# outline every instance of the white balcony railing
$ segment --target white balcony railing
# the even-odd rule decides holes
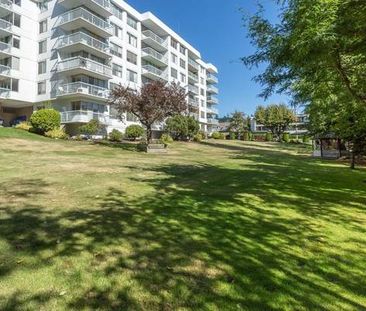
[[[13,47],[9,44],[2,42],[0,42],[0,52],[6,53],[10,54],[11,53],[11,49]]]
[[[207,98],[207,102],[211,104],[218,104],[219,100],[218,102],[218,98],[212,96],[208,96]]]
[[[108,53],[110,49],[109,50],[109,45],[86,34],[82,32],[78,32],[67,36],[64,36],[58,39],[58,45],[57,43],[58,48],[60,48],[71,45],[81,43],[93,48],[102,52]]]
[[[143,72],[147,72],[164,79],[167,79],[166,73],[162,70],[154,66],[150,65],[145,65],[142,67],[143,71]]]
[[[199,94],[199,90],[198,87],[190,84],[188,86],[188,91],[195,94]]]
[[[166,43],[165,40],[150,30],[146,30],[142,32],[143,38],[144,39],[149,38],[161,45],[161,46],[166,47]]]
[[[99,5],[107,10],[110,10],[111,8],[111,4],[109,0],[93,0],[91,1]]]
[[[57,90],[56,96],[62,96],[76,94],[83,94],[98,97],[104,99],[108,99],[109,95],[109,91],[108,89],[89,84],[81,82],[74,82],[76,83],[72,83],[61,85]]]
[[[73,111],[61,112],[61,123],[65,124],[66,123],[87,123],[92,120],[97,120],[101,123],[106,125],[110,123],[110,116],[102,113],[97,113],[92,111],[88,111],[76,110],[78,111]]]
[[[195,74],[191,72],[189,72],[189,79],[190,77],[193,81],[198,82],[199,80],[198,75]]]
[[[2,65],[0,65],[0,75],[3,76],[10,76],[11,71],[11,67]]]
[[[207,123],[210,124],[216,125],[220,123],[219,122],[218,119],[212,118],[207,118]]]
[[[112,34],[112,25],[101,18],[91,13],[87,10],[81,7],[67,12],[60,16],[58,24],[59,26],[69,22],[80,18],[83,19],[92,24],[98,28],[100,28],[106,31],[111,34]]]
[[[218,78],[214,75],[210,73],[207,73],[207,80],[212,82],[216,84],[218,83]]]
[[[207,109],[207,113],[212,114],[216,114],[217,116],[218,112],[218,109],[216,108],[208,107]]]
[[[195,61],[193,59],[189,58],[188,61],[189,65],[190,65],[194,68],[198,70],[199,68],[199,64]]]
[[[143,49],[142,48],[143,56],[146,55],[152,56],[154,58],[164,63],[165,64],[167,64],[167,58],[162,54],[149,47]]]
[[[0,98],[9,98],[11,90],[6,88],[0,88]]]
[[[8,0],[0,0],[0,7],[2,7],[10,11],[12,11],[12,7],[13,5],[12,1]]]
[[[207,86],[207,91],[213,93],[217,94],[218,92],[218,88],[211,85]]]
[[[5,20],[1,19],[0,20],[0,29],[7,31],[9,31],[9,33],[12,29],[12,23],[9,22]]]
[[[199,107],[199,103],[198,99],[194,99],[190,98],[188,99],[188,103],[191,107],[195,107],[197,108]]]
[[[66,59],[58,63],[57,68],[58,71],[63,71],[80,68],[81,69],[85,69],[89,71],[90,71],[110,77],[112,76],[112,71],[111,67],[86,58],[80,57],[76,57],[72,58]]]

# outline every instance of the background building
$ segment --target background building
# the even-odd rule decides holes
[[[18,119],[29,118],[33,111],[50,104],[62,114],[62,122],[68,131],[73,133],[80,124],[96,119],[106,125],[109,131],[114,128],[122,130],[136,119],[127,114],[125,123],[117,120],[113,111],[107,103],[110,89],[119,84],[126,85],[138,89],[142,84],[154,80],[175,81],[186,87],[188,94],[189,112],[200,122],[202,130],[211,132],[216,129],[217,125],[218,82],[216,66],[203,61],[198,51],[150,12],[141,14],[122,0],[57,0],[43,1],[21,0],[0,0],[0,117],[7,126]]]

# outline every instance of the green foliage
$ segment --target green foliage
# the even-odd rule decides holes
[[[123,138],[123,133],[116,129],[113,129],[109,134],[109,140],[113,142],[121,142]]]
[[[302,142],[305,143],[309,143],[310,141],[310,137],[306,135],[303,135],[302,138]]]
[[[166,120],[166,124],[165,128],[166,132],[170,134],[175,140],[191,140],[199,131],[200,130],[199,123],[196,119],[190,116],[176,115],[175,116],[170,118]]]
[[[79,127],[79,131],[80,133],[85,135],[88,137],[98,134],[98,133],[102,128],[102,126],[99,120],[94,119],[92,120],[91,120],[86,124]]]
[[[247,132],[247,131],[243,133],[243,140],[245,141],[249,141],[250,139],[250,134],[249,136],[250,132]]]
[[[230,132],[230,140],[235,140],[237,138],[236,133],[232,132]]]
[[[67,139],[69,137],[65,131],[61,128],[57,128],[49,131],[43,135],[49,138],[56,139]]]
[[[126,128],[125,136],[129,139],[135,140],[142,137],[144,135],[145,131],[143,127],[139,125],[131,125]]]
[[[196,142],[200,142],[204,140],[205,138],[205,134],[202,132],[198,132],[193,138],[194,141]]]
[[[26,122],[22,122],[18,124],[14,127],[17,129],[28,131],[31,131],[29,130],[33,127],[29,124],[31,123]]]
[[[42,134],[51,130],[60,128],[61,122],[61,117],[59,112],[53,109],[42,109],[33,113],[30,119],[30,123],[32,127],[37,133]]]
[[[220,139],[221,136],[219,132],[214,132],[211,134],[211,138],[216,139]]]
[[[273,140],[273,134],[268,132],[267,132],[265,136],[265,140],[268,142],[274,141]]]
[[[291,142],[290,141],[290,134],[288,133],[284,133],[282,136],[282,140],[287,143]]]
[[[236,111],[236,112],[233,113],[231,118],[229,128],[230,132],[232,132],[238,135],[239,137],[246,129],[247,131],[248,125],[247,120],[244,116],[244,113]]]
[[[161,139],[162,143],[166,144],[164,145],[168,145],[172,143],[173,143],[174,140],[173,139],[169,134],[165,133],[161,136]]]

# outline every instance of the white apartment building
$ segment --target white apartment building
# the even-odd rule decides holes
[[[61,112],[62,122],[71,134],[79,125],[98,118],[109,130],[116,128],[123,131],[129,123],[137,121],[131,116],[126,116],[125,123],[117,120],[107,102],[110,89],[119,84],[126,85],[138,89],[142,84],[153,80],[176,81],[186,88],[188,93],[189,113],[200,122],[202,130],[212,132],[217,126],[218,83],[216,66],[203,61],[198,51],[150,12],[141,14],[124,1],[118,0],[0,0],[0,118],[6,126],[17,120],[30,117],[33,111],[49,105]]]

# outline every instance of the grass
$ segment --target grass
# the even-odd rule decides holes
[[[339,162],[312,160],[307,149],[294,146],[283,148],[279,144],[212,141],[201,144],[173,144],[168,155],[149,155],[137,152],[132,148],[123,149],[77,142],[51,141],[13,130],[0,130],[0,310],[338,310],[366,310],[366,172],[362,170],[352,171]]]

